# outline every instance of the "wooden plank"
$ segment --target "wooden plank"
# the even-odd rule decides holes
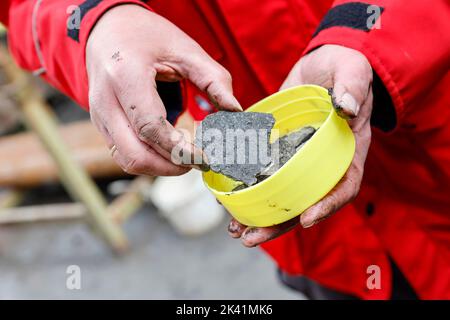
[[[88,212],[83,204],[79,203],[66,203],[62,204],[41,205],[12,208],[0,207],[0,224],[10,224],[36,222],[60,220],[77,219],[83,218],[87,216]],[[118,224],[122,224],[141,208],[145,201],[145,191],[150,187],[153,182],[154,178],[141,176],[133,180],[122,195],[118,196],[107,208],[107,214]]]
[[[153,182],[154,178],[145,176],[141,176],[134,179],[130,184],[124,194],[116,198],[108,208],[108,211],[112,218],[116,223],[122,224],[127,220],[144,204],[145,200],[145,196],[144,194],[147,189],[150,188]]]
[[[0,138],[0,187],[34,187],[46,183],[52,183],[59,180],[58,169],[54,161],[41,142],[36,134],[32,132],[27,132]],[[79,121],[63,126],[58,127],[58,131],[65,143],[67,147],[72,153],[74,158],[91,176],[96,178],[109,177],[119,177],[127,175],[121,169],[113,160],[108,149],[105,144],[103,138],[89,121]]]
[[[122,252],[127,249],[128,243],[125,235],[121,227],[114,222],[108,215],[106,211],[107,205],[100,191],[92,180],[82,168],[74,159],[65,144],[58,131],[57,119],[45,102],[40,94],[33,85],[32,79],[17,67],[7,53],[5,49],[0,50],[0,63],[18,90],[16,94],[21,106],[21,111],[28,127],[37,134],[45,148],[54,160],[57,167],[62,183],[73,198],[83,203],[88,211],[90,219],[113,248],[117,252]]]
[[[77,203],[66,203],[64,204],[56,204],[46,205],[30,206],[14,208],[4,209],[0,211],[0,224],[4,225],[7,224],[12,224],[49,221],[78,219],[86,217],[87,210],[83,204]]]

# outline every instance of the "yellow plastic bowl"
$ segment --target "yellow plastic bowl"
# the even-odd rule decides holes
[[[291,159],[274,174],[265,180],[253,186],[236,192],[231,192],[239,183],[223,175],[210,171],[203,174],[204,183],[230,213],[240,222],[249,226],[265,227],[282,223],[299,215],[310,206],[316,203],[328,193],[341,179],[351,163],[355,150],[355,143],[354,136],[346,121],[338,116],[332,106],[330,97],[326,89],[318,86],[310,85],[304,85],[278,92],[266,98],[255,104],[245,111],[272,113],[275,119],[274,130],[278,129],[279,137],[308,125],[319,128],[313,136]]]

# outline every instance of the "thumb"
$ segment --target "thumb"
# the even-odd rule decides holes
[[[346,63],[337,68],[334,75],[333,88],[328,89],[331,97],[333,105],[339,115],[346,119],[353,119],[359,114],[361,106],[364,104],[368,97],[372,79],[372,71],[369,64],[362,64],[354,63],[350,64]]]
[[[347,119],[351,119],[355,118],[358,114],[360,109],[361,104],[358,103],[351,93],[346,90],[342,85],[338,84],[333,87],[328,89],[328,92],[331,97],[332,103],[334,108],[340,117]]]
[[[211,101],[217,109],[228,111],[243,111],[241,106],[233,94],[232,83],[232,79],[230,73],[222,66],[213,59],[201,48],[198,45],[196,52],[184,58],[183,63],[184,72],[183,76],[192,82],[201,90],[208,94]]]

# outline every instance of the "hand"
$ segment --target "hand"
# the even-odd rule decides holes
[[[171,151],[177,145],[191,157],[201,152],[166,120],[166,110],[157,92],[155,80],[168,81],[177,81],[186,77],[209,95],[213,103],[220,109],[232,111],[242,111],[241,107],[233,95],[230,74],[216,62],[195,42],[173,24],[160,16],[137,5],[121,5],[111,9],[103,15],[90,34],[86,50],[86,62],[89,81],[89,98],[91,118],[106,140],[113,157],[123,170],[131,174],[162,175],[181,175],[190,169],[188,165],[177,165],[171,161]]]
[[[303,84],[314,84],[333,89],[333,103],[339,115],[349,120],[349,124],[355,136],[356,142],[356,152],[348,171],[336,187],[321,200],[306,210],[298,217],[279,225],[265,228],[251,228],[241,224],[234,219],[230,222],[229,229],[230,235],[235,238],[240,238],[245,246],[252,247],[277,237],[291,229],[299,223],[305,228],[310,227],[328,217],[354,199],[358,193],[363,176],[364,166],[371,139],[370,119],[372,110],[372,69],[367,59],[360,52],[337,45],[324,45],[300,59],[290,73],[280,89],[284,89]]]

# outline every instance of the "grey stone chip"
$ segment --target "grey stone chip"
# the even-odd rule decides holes
[[[204,150],[210,169],[215,172],[223,174],[235,180],[243,183],[237,186],[233,191],[241,190],[264,180],[274,173],[293,157],[298,150],[315,134],[316,129],[308,125],[297,131],[292,132],[280,138],[272,144],[269,144],[271,130],[274,126],[275,120],[271,114],[251,112],[236,113],[220,111],[206,117],[197,130],[195,144]],[[238,129],[245,131],[252,130],[264,133],[265,140],[258,138],[257,143],[251,143],[247,135],[238,134],[230,137],[226,133]],[[219,132],[221,136],[212,136],[208,138],[208,132],[207,131],[215,128],[215,132]],[[241,157],[244,161],[237,162],[237,153],[242,152]],[[261,152],[267,152],[265,157],[259,157],[261,148],[265,148]],[[238,148],[239,143],[245,143],[245,148]],[[226,161],[232,159],[235,161]]]
[[[272,156],[272,160],[269,165],[260,172],[256,177],[258,183],[266,179],[273,174],[278,170],[303,147],[308,140],[313,136],[316,131],[316,129],[310,126],[307,126],[297,131],[292,132],[280,138],[271,145]],[[237,191],[242,190],[248,187],[250,185],[241,184],[232,190]]]
[[[271,114],[251,112],[229,112],[222,111],[209,115],[204,119],[197,130],[195,144],[204,150],[208,163],[212,171],[223,174],[237,181],[243,182],[247,185],[254,185],[257,181],[256,176],[270,163],[270,133],[275,123],[275,119]],[[240,134],[232,137],[233,141],[228,141],[227,133],[232,132],[237,129],[239,129],[247,132],[252,131],[264,136],[265,140],[258,138],[258,143],[251,143],[249,136]],[[208,133],[210,129],[214,129],[222,134],[222,139],[207,139]],[[266,151],[266,157],[260,157],[260,147],[262,152]],[[224,152],[220,152],[213,146],[221,146]],[[237,157],[241,157],[244,161],[237,162]],[[246,143],[243,149],[242,142]],[[238,141],[241,143],[238,149]],[[230,159],[234,159],[234,161],[226,161]],[[227,148],[227,141],[229,146],[233,146]],[[240,155],[236,154],[241,151]]]

